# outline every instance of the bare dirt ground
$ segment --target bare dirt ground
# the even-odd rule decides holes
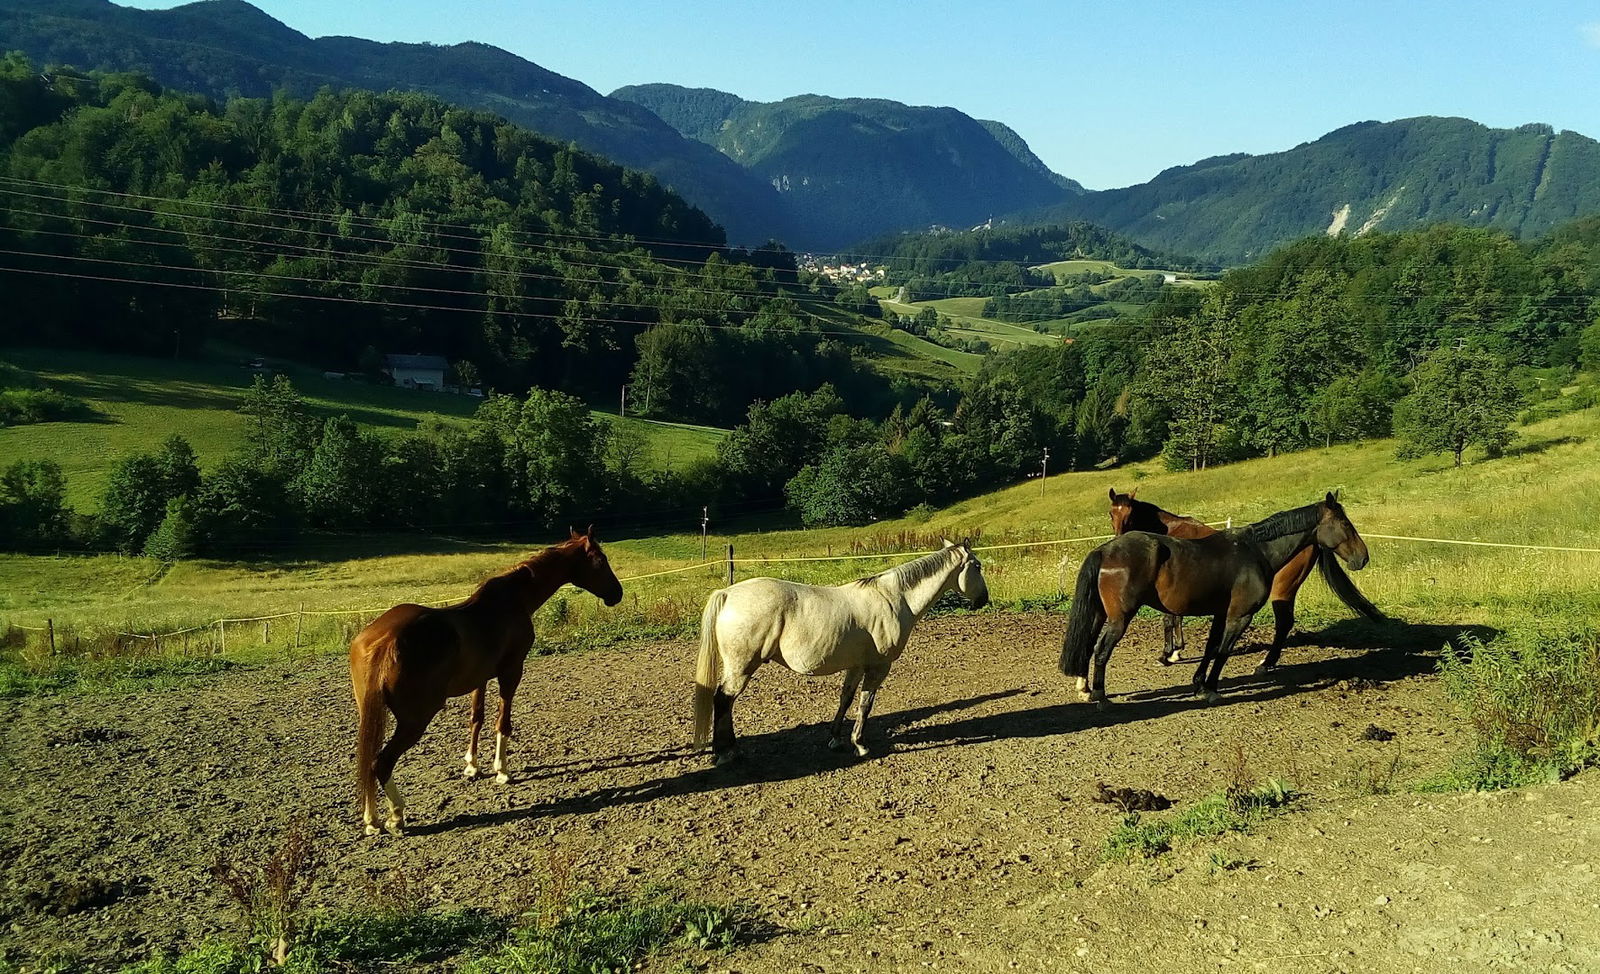
[[[1600,774],[1505,794],[1418,795],[1407,784],[1443,766],[1464,739],[1442,701],[1426,646],[1442,634],[1412,629],[1407,649],[1353,645],[1354,628],[1336,627],[1285,653],[1286,666],[1268,678],[1248,675],[1260,656],[1233,660],[1222,705],[1204,707],[1185,692],[1192,667],[1156,665],[1157,624],[1140,621],[1119,650],[1107,682],[1116,702],[1104,711],[1076,702],[1055,666],[1062,619],[989,614],[928,620],[880,692],[865,761],[826,750],[823,724],[837,700],[837,678],[813,681],[764,668],[735,709],[746,756],[724,769],[686,749],[692,645],[680,642],[531,660],[518,701],[512,784],[461,780],[465,701],[446,711],[398,768],[413,827],[406,837],[362,837],[350,781],[353,713],[343,660],[331,658],[219,675],[177,691],[0,702],[4,791],[0,799],[0,937],[23,957],[66,947],[104,961],[137,959],[233,929],[233,915],[208,871],[221,851],[267,845],[293,812],[309,812],[324,856],[314,905],[357,904],[367,879],[398,868],[427,874],[439,903],[506,907],[555,861],[572,861],[578,879],[607,888],[664,884],[699,898],[749,905],[775,932],[728,954],[688,958],[713,970],[1407,971],[1600,969]],[[1150,862],[1103,863],[1103,842],[1123,813],[1092,800],[1097,783],[1154,790],[1183,805],[1223,788],[1238,744],[1257,775],[1290,778],[1305,795],[1293,811],[1246,834],[1196,842]],[[1365,738],[1369,724],[1395,733],[1388,742]],[[1369,793],[1392,777],[1395,794]]]

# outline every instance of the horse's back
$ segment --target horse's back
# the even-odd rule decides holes
[[[817,586],[771,578],[750,579],[724,589],[724,604],[715,622],[718,643],[726,658],[740,656],[748,660],[777,661],[798,673],[820,675],[860,665],[863,657],[877,647],[875,638],[862,621],[857,600],[841,588]]]

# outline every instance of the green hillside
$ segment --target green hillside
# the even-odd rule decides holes
[[[309,38],[241,0],[204,0],[165,10],[140,10],[101,0],[0,0],[0,51],[21,51],[40,64],[147,74],[166,85],[219,97],[267,97],[280,90],[308,98],[324,87],[428,92],[456,104],[492,111],[541,134],[650,173],[711,215],[735,242],[754,244],[789,235],[783,204],[771,187],[703,143],[685,138],[654,115],[627,101],[605,97],[578,81],[557,74],[489,44],[386,44],[350,37]]]
[[[95,510],[114,464],[125,455],[153,452],[170,434],[182,434],[194,448],[204,470],[245,445],[250,419],[236,411],[254,373],[236,361],[184,362],[93,353],[21,349],[0,351],[0,362],[27,370],[53,388],[86,401],[97,414],[90,420],[0,427],[0,457],[55,460],[66,475],[71,505],[82,511]],[[410,431],[423,422],[465,420],[482,401],[474,397],[397,388],[350,379],[326,379],[320,371],[289,365],[274,365],[274,369],[290,376],[315,416],[347,415],[365,429]],[[678,468],[691,461],[713,455],[724,429],[619,417],[596,411],[594,415],[637,430],[647,438],[649,464],[656,469]]]
[[[1019,215],[1021,221],[1080,219],[1103,225],[1150,244],[1229,264],[1248,262],[1289,241],[1312,234],[1405,230],[1443,221],[1495,228],[1526,237],[1540,236],[1565,221],[1600,211],[1600,144],[1582,135],[1535,123],[1511,129],[1491,128],[1467,119],[1424,116],[1383,123],[1366,121],[1341,128],[1313,141],[1276,154],[1222,156],[1166,170],[1145,184],[1071,197],[1048,211]]]

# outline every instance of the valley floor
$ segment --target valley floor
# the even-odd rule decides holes
[[[358,905],[368,878],[399,869],[426,880],[437,903],[508,907],[556,863],[571,861],[576,879],[605,888],[663,884],[695,898],[749,905],[768,932],[728,954],[678,953],[651,962],[721,971],[1039,970],[1180,972],[1211,969],[1387,972],[1462,969],[1595,970],[1600,964],[1600,776],[1499,794],[1416,794],[1410,785],[1442,768],[1465,741],[1431,673],[1443,627],[1409,627],[1382,641],[1342,624],[1308,637],[1270,678],[1249,675],[1259,655],[1234,659],[1222,704],[1206,708],[1185,693],[1191,667],[1156,664],[1157,623],[1140,621],[1111,664],[1109,709],[1076,703],[1056,669],[1061,617],[993,614],[929,619],[886,683],[868,734],[876,753],[860,762],[825,749],[822,722],[837,702],[837,684],[764,668],[735,709],[746,752],[742,763],[718,769],[689,749],[688,681],[695,646],[681,641],[531,660],[518,701],[512,784],[459,778],[466,706],[452,705],[399,767],[413,826],[406,837],[362,837],[349,770],[354,715],[342,659],[325,658],[221,674],[182,689],[127,695],[29,698],[0,702],[6,787],[0,801],[0,900],[12,948],[31,956],[70,948],[98,961],[131,960],[235,929],[233,915],[208,871],[220,852],[265,846],[295,811],[309,811],[322,856],[314,906]],[[1228,785],[1239,747],[1255,776],[1289,779],[1303,795],[1292,811],[1247,833],[1181,845],[1158,859],[1104,863],[1103,844],[1124,813],[1093,800],[1097,783],[1154,790],[1185,806]],[[61,893],[92,877],[120,884],[108,903],[86,907]],[[1366,740],[1369,724],[1395,732],[1391,741]]]

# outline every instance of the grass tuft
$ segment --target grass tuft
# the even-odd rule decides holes
[[[1206,797],[1188,808],[1149,820],[1137,813],[1128,813],[1107,839],[1104,856],[1108,861],[1153,858],[1170,851],[1176,842],[1211,838],[1233,832],[1246,832],[1262,820],[1284,813],[1299,797],[1292,788],[1278,779],[1268,779],[1265,783],[1246,791],[1232,790]]]

